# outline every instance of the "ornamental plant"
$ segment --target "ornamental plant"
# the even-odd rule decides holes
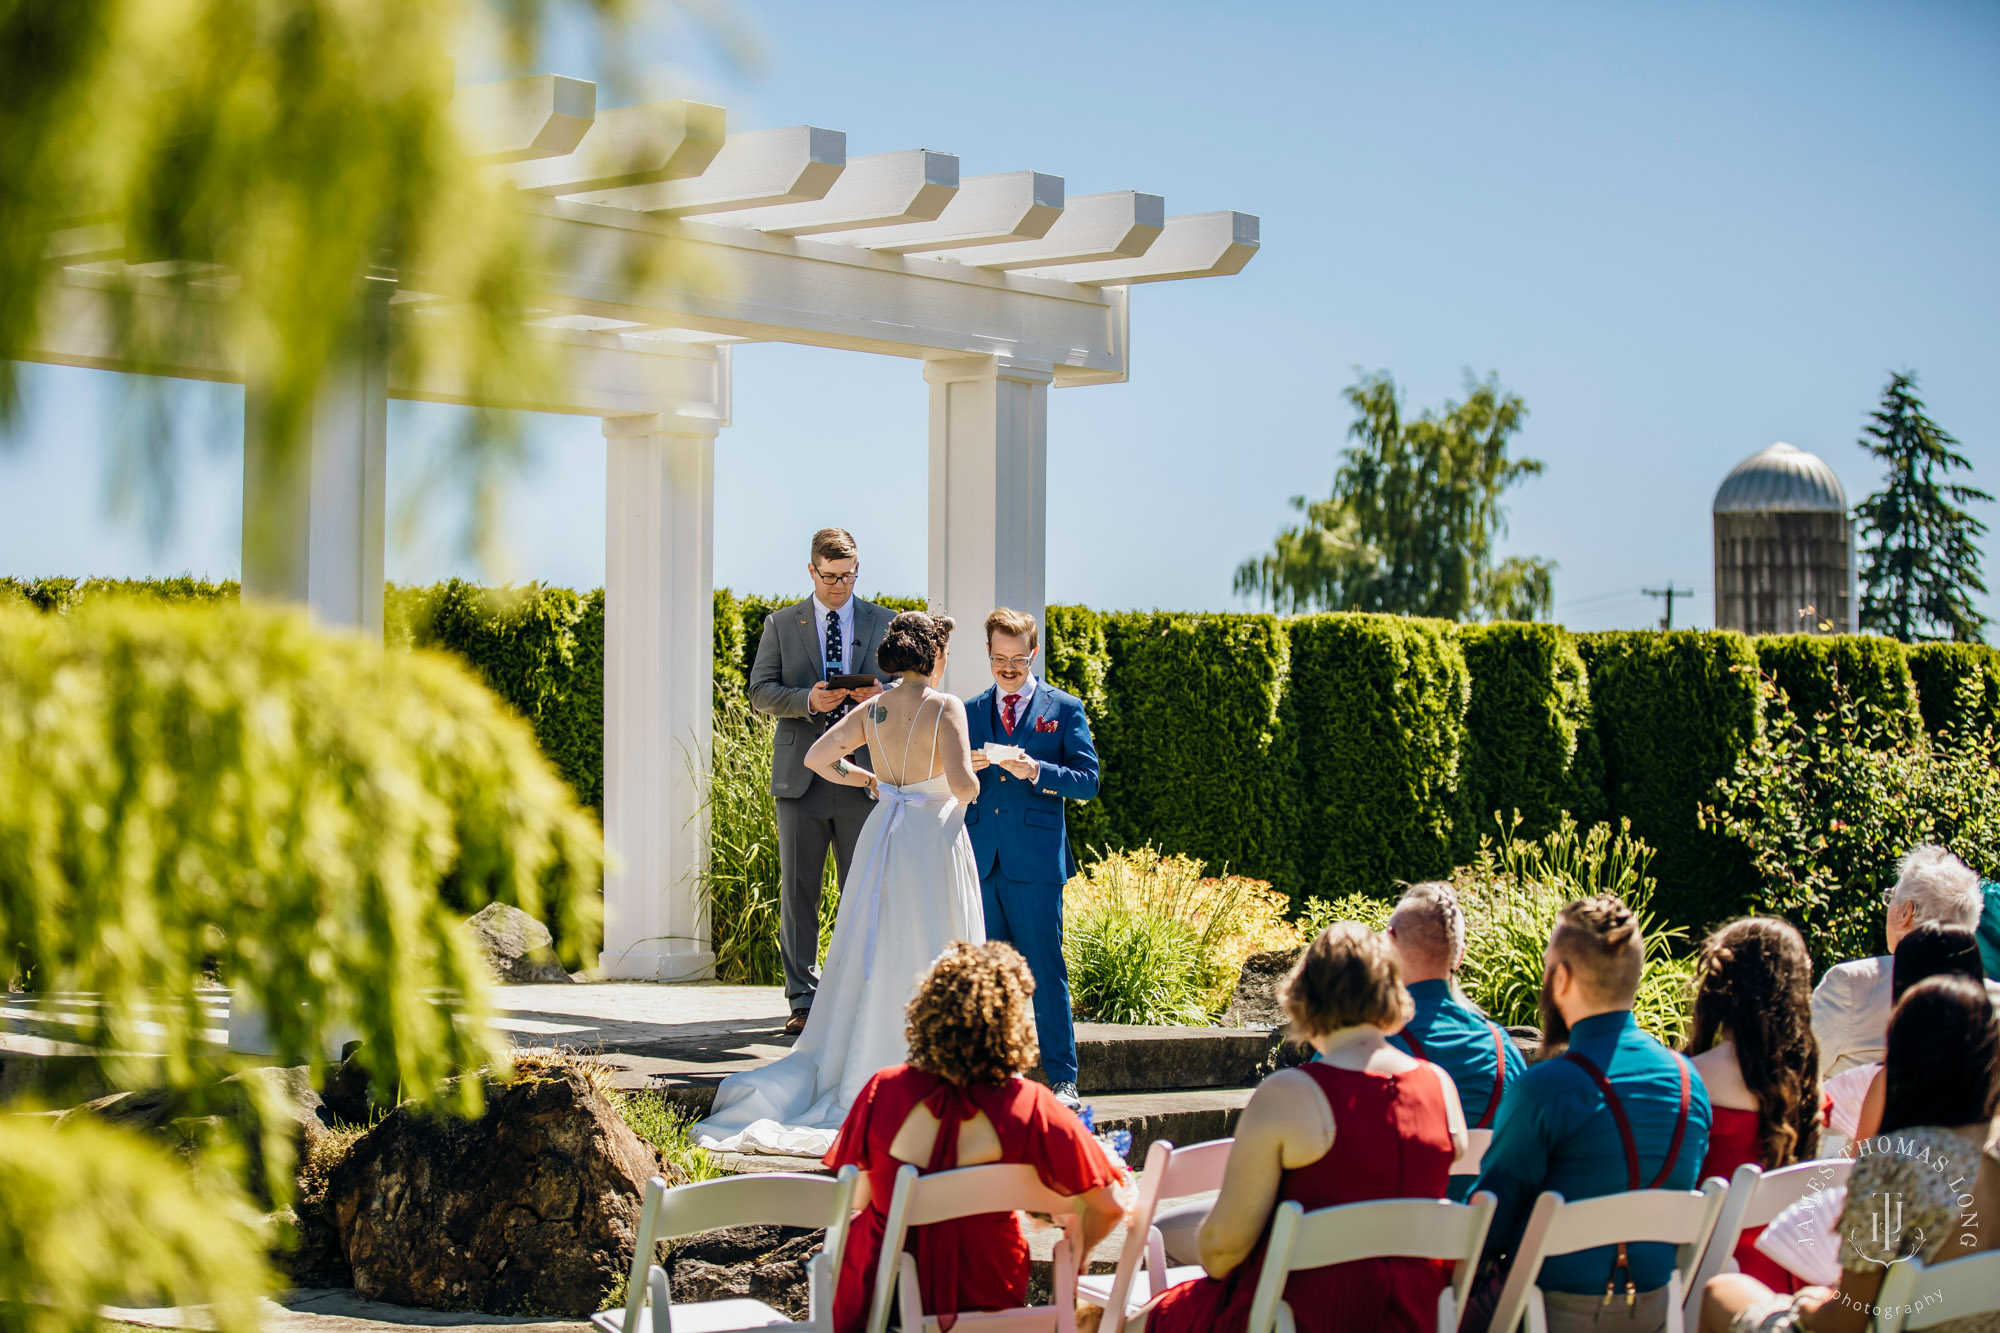
[[[1932,738],[1920,728],[1888,728],[1836,678],[1825,709],[1804,717],[1775,679],[1760,677],[1768,724],[1701,809],[1702,820],[1744,847],[1762,882],[1760,910],[1786,917],[1801,929],[1817,967],[1885,951],[1883,891],[1895,884],[1899,857],[1921,842],[1943,843],[1986,876],[2000,866],[2000,750],[1990,725],[1959,727]],[[1969,675],[1960,679],[1954,716],[1976,717],[1983,682]]]
[[[316,631],[300,616],[252,606],[162,608],[105,600],[60,617],[0,608],[0,968],[34,991],[11,999],[94,1055],[100,1076],[117,1088],[166,1087],[197,1102],[223,1076],[252,1062],[211,1042],[203,992],[216,976],[265,1020],[271,1052],[254,1062],[321,1067],[341,1034],[361,1036],[357,1058],[376,1086],[431,1099],[452,1070],[504,1062],[505,1047],[487,1021],[489,981],[449,901],[507,902],[553,922],[573,963],[597,936],[601,836],[519,720],[453,660],[432,653],[392,653],[352,636]],[[0,1333],[92,1329],[113,1285],[137,1304],[164,1293],[180,1303],[214,1301],[224,1329],[251,1327],[249,1298],[266,1279],[244,1197],[227,1174],[194,1169],[115,1129],[50,1133],[36,1119],[0,1116]],[[290,1193],[289,1143],[263,1104],[261,1153],[276,1199]],[[452,1109],[477,1112],[480,1080],[459,1079]]]

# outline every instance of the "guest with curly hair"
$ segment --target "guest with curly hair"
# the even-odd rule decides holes
[[[1322,1059],[1274,1074],[1258,1086],[1241,1117],[1222,1190],[1200,1232],[1200,1258],[1208,1276],[1168,1289],[1146,1313],[1138,1333],[1240,1333],[1248,1323],[1273,1214],[1281,1202],[1296,1201],[1308,1210],[1379,1199],[1445,1197],[1451,1163],[1468,1139],[1452,1078],[1441,1067],[1413,1057],[1388,1041],[1415,1011],[1390,940],[1353,921],[1328,926],[1308,947],[1279,993],[1296,1030],[1312,1044]],[[1290,1274],[1283,1295],[1305,1333],[1430,1328],[1449,1271],[1428,1260],[1389,1257],[1351,1262]]]
[[[1800,933],[1786,921],[1755,916],[1724,924],[1703,943],[1698,966],[1688,1050],[1713,1107],[1709,1146],[1699,1175],[1729,1179],[1740,1165],[1753,1162],[1768,1172],[1812,1157],[1818,1141],[1821,1111],[1817,1049],[1811,1026],[1811,961]],[[1754,1247],[1762,1226],[1745,1229],[1734,1252],[1739,1268],[1777,1291],[1794,1291],[1804,1284]]]
[[[1094,1248],[1126,1215],[1112,1188],[1125,1177],[1079,1119],[1044,1086],[1019,1077],[1039,1061],[1032,1004],[1034,980],[1020,953],[1004,942],[974,944],[957,941],[926,972],[907,1008],[908,1063],[881,1070],[863,1087],[824,1162],[832,1170],[853,1162],[868,1177],[869,1203],[852,1221],[833,1303],[838,1333],[855,1333],[866,1324],[896,1173],[906,1163],[926,1174],[990,1163],[1029,1163],[1052,1192],[1082,1199],[1084,1251]],[[908,1247],[915,1258],[924,1308],[947,1328],[961,1311],[1005,1309],[1025,1304],[1031,1259],[1016,1214],[996,1212],[913,1229]]]

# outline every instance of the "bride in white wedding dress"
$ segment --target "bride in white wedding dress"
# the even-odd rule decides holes
[[[812,745],[806,765],[825,781],[869,788],[878,803],[861,832],[808,1024],[788,1055],[772,1064],[728,1076],[719,1087],[709,1117],[692,1128],[696,1143],[709,1149],[824,1156],[858,1092],[876,1072],[907,1060],[904,1011],[918,979],[952,940],[985,941],[977,866],[964,827],[965,810],[981,789],[971,764],[964,703],[935,689],[944,672],[953,620],[908,611],[893,619],[877,655],[884,673],[902,673],[898,685],[852,710]],[[847,758],[865,744],[874,772]]]

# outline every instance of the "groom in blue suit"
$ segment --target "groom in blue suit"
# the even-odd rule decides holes
[[[1099,789],[1099,764],[1081,701],[1034,676],[1040,638],[1034,617],[1001,607],[986,618],[986,645],[995,685],[966,702],[969,740],[982,788],[965,821],[981,877],[987,938],[1011,942],[1025,958],[1036,981],[1034,1007],[1043,1067],[1053,1093],[1077,1105],[1077,1057],[1066,965],[1062,953],[1062,887],[1077,868],[1067,837],[1064,800],[1090,801]],[[1028,757],[989,763],[981,748],[990,741],[1020,748]]]

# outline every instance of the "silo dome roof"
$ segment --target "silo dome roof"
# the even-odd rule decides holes
[[[1739,463],[1725,478],[1714,497],[1712,512],[1768,512],[1772,511],[1845,513],[1848,509],[1843,486],[1831,468],[1817,456],[1780,441]]]

